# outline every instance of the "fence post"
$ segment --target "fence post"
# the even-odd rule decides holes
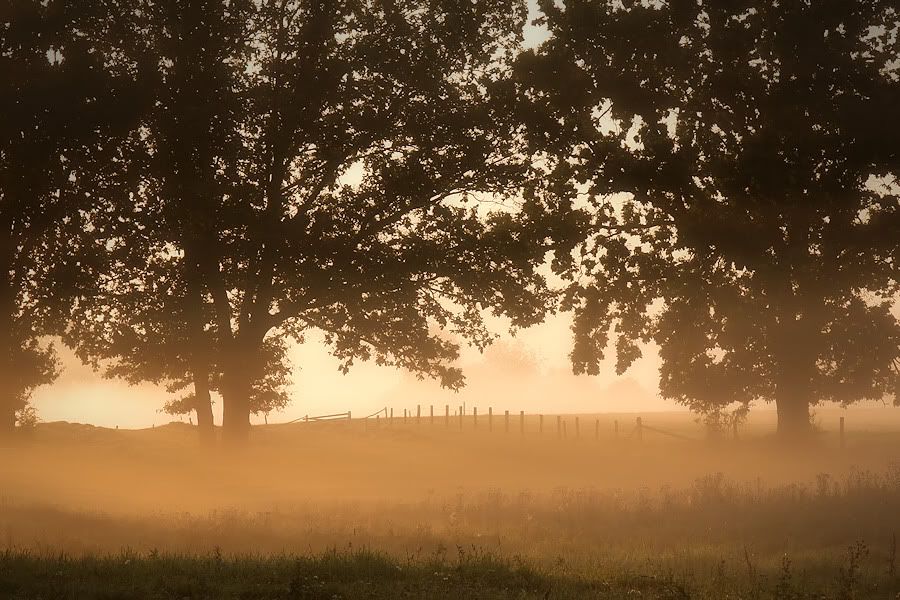
[[[459,429],[462,430],[463,428],[463,422],[464,414],[462,405],[460,405],[459,410]]]
[[[636,426],[635,433],[637,441],[642,441],[642,418],[637,416],[636,421]]]
[[[576,438],[580,438],[580,423],[579,418],[577,415],[575,418],[575,436]]]
[[[349,409],[347,412],[347,420],[350,421],[351,419],[351,412]]]
[[[839,439],[840,447],[842,450],[845,446],[845,417],[841,415],[839,425]]]
[[[618,440],[619,436],[619,425],[618,420],[614,420],[614,435],[616,440]]]
[[[393,426],[394,412],[394,411],[392,407],[390,409],[390,420],[389,425]]]
[[[492,432],[492,407],[489,407],[488,412],[488,424],[489,432]]]
[[[449,427],[449,405],[445,405],[445,427]]]
[[[421,413],[421,405],[417,404],[416,424],[417,426],[420,425]]]
[[[524,411],[520,411],[520,435],[524,435],[525,414]]]
[[[434,426],[434,409],[433,405],[430,405],[430,425]]]
[[[505,433],[509,434],[509,412],[507,409],[505,412]]]
[[[560,439],[562,438],[562,420],[560,415],[557,415],[557,438]]]
[[[407,420],[408,410],[405,408],[404,407],[404,411],[403,422],[405,426],[407,422]]]
[[[477,419],[478,415],[477,411],[477,407],[473,407],[473,428],[477,430]]]

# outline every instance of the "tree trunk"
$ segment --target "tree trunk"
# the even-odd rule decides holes
[[[244,444],[249,440],[250,424],[250,403],[251,375],[247,360],[243,360],[243,353],[233,352],[231,358],[227,363],[222,390],[223,404],[223,435],[228,444]]]
[[[215,437],[214,421],[213,417],[209,387],[209,380],[208,373],[202,371],[194,370],[194,387],[195,409],[197,417],[198,430],[200,435],[201,442],[207,445],[214,443]]]
[[[12,331],[14,308],[14,295],[9,276],[12,254],[12,245],[11,226],[7,217],[0,225],[0,256],[0,439],[11,437],[14,433],[16,421],[15,413],[14,386],[12,381],[13,367],[13,336]]]
[[[9,402],[0,400],[0,440],[11,438],[15,430],[15,410]]]
[[[209,377],[210,376],[208,335],[204,328],[203,294],[202,296],[203,280],[196,250],[193,244],[185,243],[186,278],[187,282],[187,328],[191,340],[190,361],[194,387],[195,410],[197,415],[198,429],[202,444],[212,444],[215,440],[214,422],[211,403]]]
[[[0,340],[0,439],[11,437],[14,433],[16,422],[17,399],[18,394],[13,379],[14,370],[12,357],[13,353],[13,339],[11,333],[11,310],[8,302],[0,301]]]
[[[799,439],[807,437],[813,431],[810,419],[810,407],[815,401],[814,383],[815,371],[815,358],[811,353],[808,338],[805,334],[803,321],[790,321],[784,324],[784,330],[789,336],[782,340],[775,354],[777,358],[777,372],[775,382],[775,398],[778,421],[778,435],[784,439]]]
[[[770,351],[774,360],[774,392],[778,421],[778,436],[785,440],[801,440],[809,437],[813,430],[810,420],[810,406],[816,402],[814,382],[817,376],[816,362],[818,342],[815,322],[811,317],[810,312],[815,303],[809,292],[803,266],[809,258],[809,225],[804,219],[790,224],[788,245],[783,251],[785,263],[778,269],[777,285],[772,295],[773,309],[777,316],[772,333]]]
[[[228,382],[223,388],[222,392],[223,400],[223,434],[226,441],[231,444],[244,444],[249,440],[250,424],[249,420],[250,412],[249,396],[250,388],[249,380],[239,375],[225,376]]]
[[[805,437],[812,433],[812,427],[810,419],[810,401],[806,398],[795,396],[784,396],[776,399],[777,419],[777,430],[779,437],[787,439],[797,439]]]

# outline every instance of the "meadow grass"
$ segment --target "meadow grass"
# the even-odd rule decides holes
[[[864,565],[860,547],[850,549],[843,562],[834,564],[820,559],[794,561],[786,556],[776,568],[754,567],[737,571],[727,567],[726,561],[666,560],[647,556],[638,561],[596,561],[588,572],[572,571],[564,562],[549,566],[536,566],[519,557],[504,558],[491,553],[459,549],[452,558],[440,554],[403,560],[370,550],[334,551],[308,556],[278,555],[181,555],[124,551],[116,555],[67,556],[8,551],[0,554],[0,597],[12,599],[63,598],[104,599],[233,599],[450,598],[518,599],[535,598],[595,598],[720,599],[895,598],[900,584],[892,574],[878,573]]]
[[[570,439],[421,427],[363,428],[356,424],[333,424],[315,428],[271,427],[256,431],[252,446],[239,455],[199,448],[190,430],[180,427],[134,432],[56,425],[42,426],[29,441],[11,449],[0,466],[0,599],[273,598],[833,598],[898,598],[899,589],[896,531],[900,531],[900,469],[897,434],[856,432],[843,450],[831,438],[807,448],[783,448],[764,438],[744,437],[739,443]]]
[[[837,481],[823,476],[810,483],[775,486],[734,484],[719,474],[704,477],[685,489],[640,490],[634,494],[559,489],[544,495],[491,492],[391,505],[329,504],[258,513],[229,510],[200,515],[187,513],[122,516],[9,503],[0,504],[0,531],[5,531],[7,549],[0,554],[0,598],[529,598],[895,598],[900,592],[895,531],[900,525],[900,477],[895,469],[882,474],[863,471]]]

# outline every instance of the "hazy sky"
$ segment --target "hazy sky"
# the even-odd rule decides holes
[[[514,338],[506,335],[483,355],[472,349],[464,349],[461,363],[469,383],[464,391],[455,393],[444,390],[435,382],[419,380],[405,372],[372,364],[357,364],[346,377],[338,371],[338,362],[329,355],[318,334],[312,333],[304,345],[292,349],[291,357],[295,367],[293,405],[282,413],[270,417],[273,422],[287,421],[307,414],[316,415],[352,410],[354,415],[365,416],[385,406],[394,407],[396,414],[422,403],[424,412],[431,403],[441,413],[445,404],[477,406],[484,412],[491,405],[496,411],[567,412],[647,411],[678,408],[657,398],[657,359],[652,348],[624,377],[617,377],[610,360],[599,377],[572,376],[568,358],[571,343],[568,315],[558,315],[539,326],[523,332]],[[106,426],[141,427],[165,423],[174,419],[158,410],[170,395],[163,389],[148,385],[133,387],[121,381],[105,380],[80,363],[67,349],[60,348],[65,370],[56,385],[39,389],[32,400],[44,421],[69,420]],[[526,29],[526,45],[534,46],[546,37],[546,31],[530,25]],[[215,402],[216,423],[221,424],[221,402]],[[530,0],[531,20],[537,13],[534,1]]]

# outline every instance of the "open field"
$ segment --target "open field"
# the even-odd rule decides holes
[[[5,453],[0,470],[0,556],[0,598],[356,598],[434,597],[517,598],[686,598],[893,598],[899,593],[896,532],[900,531],[900,438],[891,413],[849,413],[845,448],[840,448],[834,427],[805,448],[784,447],[767,437],[766,414],[741,431],[739,440],[702,441],[703,432],[687,414],[642,415],[645,424],[692,440],[645,431],[641,442],[628,435],[635,415],[580,416],[581,438],[573,437],[573,416],[567,416],[567,438],[557,439],[554,417],[546,417],[543,437],[530,419],[522,436],[514,419],[507,434],[502,419],[495,416],[494,431],[463,425],[395,420],[394,427],[352,421],[256,428],[251,446],[239,454],[199,447],[190,427],[174,425],[139,432],[47,423]],[[601,439],[595,439],[595,419],[601,419]],[[822,416],[822,424],[837,422],[836,414]],[[612,421],[620,421],[620,438],[613,435]]]

